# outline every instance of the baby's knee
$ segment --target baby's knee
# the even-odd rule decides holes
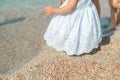
[[[114,7],[116,3],[114,3],[114,0],[109,0],[109,5]]]
[[[119,6],[118,7],[119,2],[115,0],[108,0],[110,1],[110,5],[114,7],[114,8],[118,8]]]
[[[117,8],[117,3],[113,2],[112,5],[114,8]]]

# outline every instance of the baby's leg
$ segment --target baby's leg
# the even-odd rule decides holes
[[[109,0],[109,2],[111,13],[111,28],[115,28],[117,24],[117,8],[114,8],[111,2],[113,1]]]
[[[100,7],[99,0],[92,0],[96,7],[99,17],[101,16],[101,11]]]
[[[61,2],[61,4],[63,4],[65,0],[60,0]]]

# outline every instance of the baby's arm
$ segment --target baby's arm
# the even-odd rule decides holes
[[[77,1],[79,0],[69,0],[67,5],[64,7],[60,8],[56,8],[49,6],[45,8],[46,14],[46,15],[59,14],[66,14],[72,12],[76,5],[77,5]]]
[[[59,3],[63,4],[65,0],[61,0],[61,2]]]

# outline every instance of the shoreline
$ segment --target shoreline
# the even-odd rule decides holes
[[[34,16],[40,15],[38,16],[44,16],[45,15],[45,11],[44,10],[45,6],[48,6],[46,5],[42,5],[40,6],[36,6],[22,7],[14,7],[4,8],[0,8],[0,22],[3,22],[10,19],[15,18],[21,17],[30,18]],[[53,6],[58,7],[58,4],[54,4]]]

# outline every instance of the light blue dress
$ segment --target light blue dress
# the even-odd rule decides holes
[[[99,18],[97,13],[96,8],[91,0],[78,0],[77,6],[75,8],[72,12],[68,14],[64,14],[60,15],[61,14],[55,15],[54,14],[49,25],[45,33],[44,38],[44,39],[48,45],[54,48],[58,51],[64,51],[69,55],[80,55],[84,53],[90,53],[93,49],[98,47],[100,42],[101,42],[102,36],[101,32],[101,28]],[[59,7],[63,7],[66,6],[69,0],[67,0]]]

